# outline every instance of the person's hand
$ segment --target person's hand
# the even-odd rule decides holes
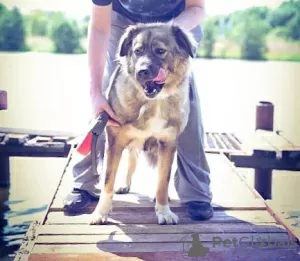
[[[110,119],[109,120],[107,124],[107,126],[120,126],[116,118],[116,116],[114,112],[108,103],[105,97],[100,93],[92,97],[92,106],[94,117],[97,118],[100,114],[100,113],[104,111],[108,113]]]

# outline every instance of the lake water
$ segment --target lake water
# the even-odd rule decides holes
[[[254,62],[234,60],[201,60],[194,63],[203,116],[204,126],[207,131],[233,131],[239,134],[253,132],[255,124],[255,107],[258,101],[265,100],[273,102],[275,109],[274,129],[284,131],[285,135],[294,140],[300,142],[300,63],[286,62]],[[85,128],[90,113],[87,78],[87,63],[85,55],[61,55],[30,53],[14,54],[0,53],[0,90],[7,90],[9,107],[8,111],[0,111],[0,126],[6,127],[79,132]],[[16,250],[31,221],[41,218],[50,200],[66,160],[58,158],[10,158],[11,186],[8,190],[0,189],[0,233],[2,233],[0,243],[0,261],[4,260]],[[273,194],[273,199],[281,202],[294,201],[300,197],[300,174],[295,172],[274,171]],[[245,174],[249,182],[253,182],[253,171],[247,170]]]

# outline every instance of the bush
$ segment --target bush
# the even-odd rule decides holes
[[[60,53],[76,53],[81,51],[80,42],[80,31],[75,23],[70,22],[65,20],[61,22],[54,26],[53,31],[51,37],[54,43],[55,47],[55,52]]]
[[[7,10],[4,9],[6,8],[1,8],[1,12],[0,29],[1,33],[0,42],[0,50],[7,51],[23,51],[26,49],[25,46],[25,39],[26,35],[25,30],[23,18],[18,8],[14,7],[11,11]]]

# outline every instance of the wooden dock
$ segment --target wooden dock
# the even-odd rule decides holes
[[[211,185],[213,196],[214,215],[212,219],[205,221],[195,221],[189,218],[186,212],[186,208],[179,202],[172,180],[170,184],[171,209],[179,216],[179,224],[162,226],[157,224],[153,200],[157,175],[146,166],[142,158],[138,165],[131,192],[126,195],[115,195],[108,225],[96,226],[88,225],[89,216],[95,205],[88,208],[86,213],[78,215],[68,215],[63,212],[62,200],[71,188],[70,161],[75,155],[71,149],[60,181],[43,219],[39,222],[33,222],[29,229],[17,255],[14,261],[50,261],[54,260],[65,261],[78,260],[85,261],[98,260],[130,260],[165,261],[198,260],[230,261],[234,260],[247,261],[257,260],[261,261],[278,260],[300,260],[300,254],[299,237],[280,220],[258,193],[249,187],[242,178],[238,171],[223,153],[207,153],[208,160],[211,170]],[[194,248],[204,250],[196,257],[189,257],[194,235],[198,235],[202,245],[194,243]],[[117,178],[121,179],[126,169],[126,159],[122,159]]]

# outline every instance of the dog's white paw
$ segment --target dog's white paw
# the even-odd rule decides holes
[[[156,209],[156,213],[158,220],[158,224],[163,225],[169,224],[173,224],[174,225],[178,223],[179,219],[177,215],[170,210],[169,205],[163,205],[157,204],[155,208]]]
[[[93,213],[91,216],[91,218],[89,224],[92,225],[102,225],[107,224],[108,218],[108,214],[99,214]]]
[[[100,199],[94,211],[91,215],[91,218],[89,223],[90,225],[105,224],[107,223],[108,219],[109,212],[112,210],[112,194],[108,194],[104,192],[100,195]]]

